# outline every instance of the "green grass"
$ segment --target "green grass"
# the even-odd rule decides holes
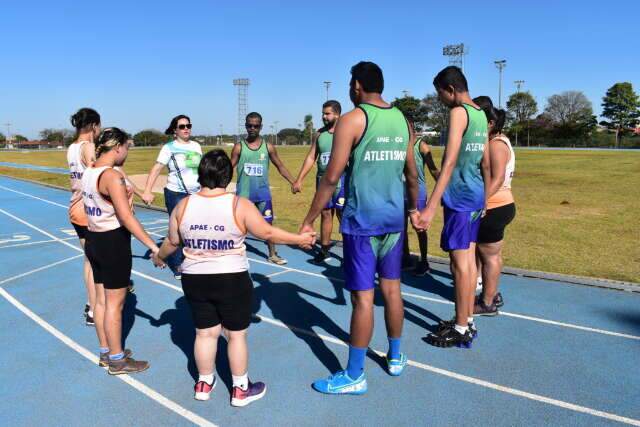
[[[514,267],[635,282],[640,282],[640,230],[640,152],[550,151],[522,151],[517,151],[517,164],[513,187],[517,208],[516,220],[508,227],[504,252],[505,264]],[[301,194],[292,195],[288,185],[272,166],[270,174],[277,225],[289,230],[296,230],[306,212],[314,193],[313,172],[308,176]],[[4,152],[0,154],[0,161],[17,162],[49,166],[66,167],[65,152],[56,152]],[[128,174],[147,173],[159,149],[131,150],[125,169]],[[0,173],[65,186],[69,185],[67,176],[0,167]],[[307,147],[281,147],[278,152],[291,172],[297,174]],[[438,247],[442,220],[441,213],[437,218],[429,234],[429,254],[446,256]],[[417,241],[411,232],[411,248],[417,252]],[[439,165],[442,149],[435,149],[434,154]],[[155,203],[163,206],[163,198],[159,195]],[[429,178],[429,189],[433,188],[433,181]],[[335,231],[333,238],[340,238]]]

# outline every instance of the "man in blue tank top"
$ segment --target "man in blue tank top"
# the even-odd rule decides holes
[[[314,390],[329,394],[363,394],[368,390],[364,369],[366,352],[373,332],[373,308],[375,277],[377,273],[384,300],[389,350],[386,357],[388,373],[395,376],[400,375],[407,363],[407,356],[399,350],[404,316],[403,300],[400,291],[401,264],[404,227],[404,177],[406,178],[410,205],[415,206],[418,189],[416,167],[407,122],[400,111],[383,100],[381,96],[384,85],[382,71],[375,63],[361,62],[351,68],[350,96],[356,108],[342,117],[336,127],[330,160],[307,215],[301,227],[303,231],[313,230],[313,223],[331,197],[345,169],[345,204],[341,229],[343,235],[345,287],[350,291],[353,305],[348,363],[346,369],[313,383]],[[418,223],[417,209],[412,209],[412,222]]]
[[[438,347],[449,347],[455,345],[469,348],[477,331],[473,319],[476,278],[475,248],[481,217],[486,204],[485,197],[485,186],[488,182],[489,166],[488,150],[484,150],[488,137],[487,120],[485,114],[472,100],[469,94],[466,78],[458,67],[450,66],[438,73],[433,82],[440,100],[450,108],[450,114],[447,141],[439,178],[426,207],[420,213],[420,226],[429,229],[438,206],[441,202],[444,210],[444,223],[441,239],[441,249],[449,252],[451,272],[454,278],[455,298],[455,320],[441,322],[438,332],[427,335],[427,342]]]

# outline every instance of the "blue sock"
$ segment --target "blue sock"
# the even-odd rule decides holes
[[[347,367],[347,373],[351,379],[355,379],[359,378],[362,373],[363,373],[367,348],[359,348],[349,345],[349,357]]]
[[[100,347],[99,350],[100,354],[104,354],[109,353],[109,348],[107,347]]]
[[[400,359],[401,352],[400,351],[401,337],[395,338],[388,337],[388,341],[389,345],[388,355],[389,359]]]
[[[124,357],[124,352],[120,352],[120,353],[113,355],[109,355],[109,359],[113,361],[122,360]]]

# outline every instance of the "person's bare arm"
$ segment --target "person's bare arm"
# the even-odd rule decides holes
[[[187,198],[183,198],[177,205],[170,216],[168,234],[161,246],[156,258],[153,261],[155,266],[164,266],[164,260],[178,249],[180,244],[179,225],[178,219],[184,212]]]
[[[152,192],[152,189],[158,177],[165,166],[163,163],[156,162],[152,167],[148,175],[145,185],[144,191],[141,197],[144,202],[148,205],[152,203],[155,197]]]
[[[485,153],[489,153],[487,161],[490,165],[485,165],[485,155],[483,155],[483,178],[485,173],[489,175],[488,186],[485,182],[485,194],[487,200],[495,194],[500,188],[505,181],[506,166],[509,160],[510,152],[505,143],[499,140],[495,139],[489,142],[488,149],[485,147]],[[485,172],[485,166],[489,170]]]
[[[91,142],[86,142],[82,145],[81,154],[81,161],[86,168],[92,167],[96,160],[95,149],[95,144]]]
[[[234,144],[234,145],[232,149],[231,156],[232,169],[235,169],[239,161],[241,152],[241,144],[239,143]]]
[[[467,125],[467,115],[464,107],[454,107],[450,113],[450,119],[448,140],[444,155],[441,172],[427,205],[420,213],[420,225],[426,229],[430,227],[437,208],[440,204],[444,192],[450,180],[451,176],[456,164],[461,145],[463,135]]]
[[[299,172],[299,173],[292,187],[292,191],[294,194],[301,191],[302,187],[302,183],[304,179],[309,172],[312,168],[316,160],[318,155],[317,150],[317,135],[316,135],[311,145]]]
[[[407,152],[404,170],[405,182],[407,192],[408,206],[410,206],[409,215],[414,226],[417,225],[419,215],[416,208],[419,189],[417,168],[414,156],[414,145],[416,142],[416,137],[414,131],[409,124],[410,136],[410,140],[407,146]]]
[[[282,176],[292,185],[294,184],[295,180],[279,157],[275,146],[270,143],[267,143],[267,147],[269,155],[271,161],[277,169],[281,176]]]
[[[306,248],[310,248],[315,242],[315,232],[307,232],[299,234],[291,233],[273,226],[264,220],[264,219],[253,203],[242,197],[237,200],[238,204],[236,211],[237,219],[239,223],[244,225],[249,233],[260,239],[268,241],[277,244],[294,244]]]
[[[158,252],[158,248],[154,241],[146,232],[142,226],[133,214],[129,205],[124,178],[120,173],[112,169],[108,169],[104,171],[99,184],[99,189],[100,193],[109,197],[114,207],[117,216],[120,222],[129,232],[146,246],[154,253]]]
[[[353,147],[361,137],[366,125],[366,117],[364,112],[359,109],[355,109],[340,118],[337,123],[335,128],[332,149],[328,166],[320,182],[309,210],[301,226],[301,231],[309,231],[313,229],[313,223],[331,198],[348,162],[351,151]]]
[[[126,173],[122,167],[120,171],[123,176],[124,176],[125,180],[129,182],[132,190],[134,194],[141,198],[144,194],[143,190],[141,190],[131,181]]]

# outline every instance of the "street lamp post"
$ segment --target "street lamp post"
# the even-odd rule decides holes
[[[502,82],[503,70],[506,66],[506,60],[497,60],[493,62],[495,64],[499,71],[499,108],[502,108],[501,100],[502,94]]]

